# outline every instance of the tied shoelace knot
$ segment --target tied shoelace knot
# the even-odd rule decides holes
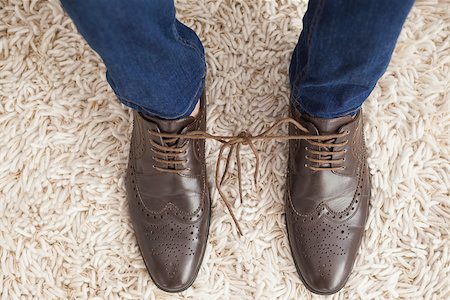
[[[237,172],[240,202],[243,201],[241,161],[240,151],[242,146],[248,146],[253,153],[255,160],[254,182],[257,183],[260,165],[260,161],[257,149],[254,142],[259,141],[277,140],[281,141],[292,140],[307,140],[312,145],[317,147],[317,150],[305,148],[309,153],[317,155],[320,158],[312,158],[307,155],[306,159],[311,162],[316,163],[316,167],[308,164],[304,166],[314,171],[337,170],[344,168],[344,166],[335,166],[335,164],[342,164],[345,158],[339,159],[333,159],[333,155],[345,154],[346,150],[335,150],[348,144],[348,139],[343,142],[337,143],[336,140],[349,134],[349,131],[334,134],[320,135],[274,135],[273,133],[282,128],[283,125],[290,124],[305,133],[309,133],[309,131],[293,118],[285,118],[278,121],[261,133],[257,135],[252,135],[245,131],[236,136],[229,136],[215,135],[202,131],[194,131],[187,133],[179,134],[158,132],[153,130],[149,130],[150,134],[161,139],[165,145],[161,145],[150,139],[151,146],[154,153],[165,158],[158,157],[154,156],[155,161],[165,164],[166,167],[153,166],[158,170],[162,172],[179,173],[190,169],[183,166],[187,163],[186,157],[188,144],[178,145],[179,139],[190,140],[214,140],[220,142],[221,145],[216,163],[215,178],[216,187],[229,213],[233,220],[240,235],[243,235],[241,228],[237,219],[233,212],[230,202],[222,189],[222,184],[229,172],[230,163],[233,153],[235,153],[237,168]],[[220,172],[220,163],[225,158],[226,158],[224,172]],[[230,149],[225,157],[225,149]]]

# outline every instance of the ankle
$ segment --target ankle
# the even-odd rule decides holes
[[[199,99],[194,109],[190,115],[190,116],[195,117],[199,114],[200,108],[200,101]]]

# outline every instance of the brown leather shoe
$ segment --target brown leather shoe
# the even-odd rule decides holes
[[[306,133],[291,127],[290,134],[303,135],[307,134],[320,136],[341,133],[341,137],[323,141],[292,140],[289,147],[288,188],[286,203],[286,220],[292,255],[301,279],[309,290],[318,294],[331,294],[337,292],[345,285],[354,264],[363,234],[368,212],[370,193],[370,180],[368,167],[366,161],[366,152],[363,133],[363,125],[361,111],[354,116],[347,116],[331,119],[315,118],[300,114],[293,109],[292,116],[310,131]]]
[[[192,131],[205,130],[206,121],[205,98],[203,94],[201,99],[200,112],[196,118],[190,117],[177,120],[164,120],[146,116],[134,111],[134,123],[131,144],[126,185],[130,214],[140,250],[148,270],[154,282],[160,289],[170,292],[177,292],[187,289],[195,280],[203,258],[207,241],[210,219],[210,199],[206,180],[205,157],[205,144],[203,140],[190,140],[158,137],[151,133],[157,132],[168,133],[188,133]]]

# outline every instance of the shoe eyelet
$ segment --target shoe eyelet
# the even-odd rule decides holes
[[[308,151],[310,149],[306,146],[305,145],[304,150]]]
[[[308,164],[304,164],[304,167],[307,168],[310,166]]]

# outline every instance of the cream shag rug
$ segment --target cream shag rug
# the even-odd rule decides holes
[[[124,186],[124,177],[129,147],[131,111],[119,103],[104,79],[105,67],[76,31],[57,1],[0,0],[0,299],[288,299],[307,299],[317,297],[308,292],[299,279],[290,254],[283,214],[287,152],[286,142],[259,143],[262,166],[259,183],[255,186],[251,180],[255,161],[249,149],[243,148],[245,202],[242,206],[235,202],[235,210],[246,236],[240,239],[210,179],[214,204],[210,238],[202,267],[193,287],[180,294],[168,294],[157,289],[150,279],[138,250],[128,217]],[[417,1],[406,23],[389,68],[364,106],[366,121],[365,129],[373,179],[371,212],[360,255],[348,284],[335,298],[363,298],[450,299],[449,190],[449,139],[450,9],[448,1]],[[209,115],[208,130],[213,133],[235,134],[244,129],[256,133],[287,114],[289,93],[287,74],[289,59],[301,28],[301,17],[306,9],[306,0],[212,0],[192,1],[177,1],[178,13],[183,21],[196,30],[204,42],[209,69],[208,86]],[[208,141],[208,170],[212,175],[219,145]],[[230,178],[226,190],[234,198],[237,194],[236,176]]]

